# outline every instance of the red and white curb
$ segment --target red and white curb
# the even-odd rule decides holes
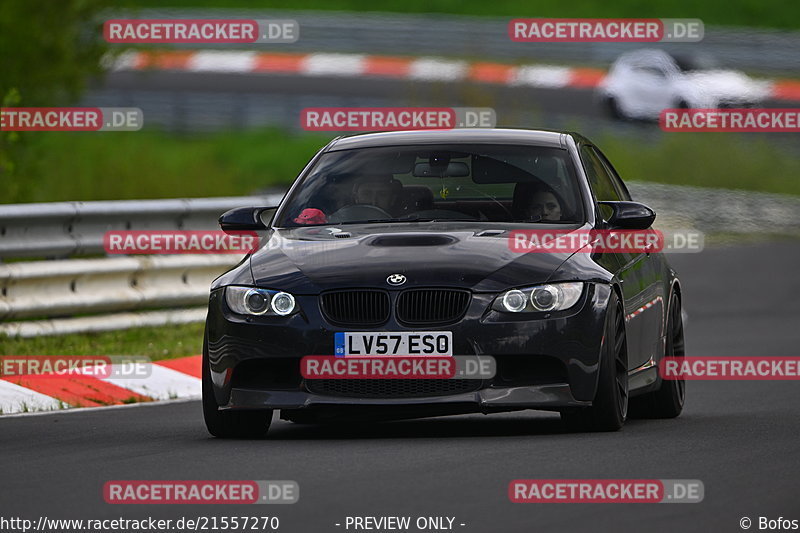
[[[113,59],[110,69],[119,71],[140,70],[172,70],[192,72],[227,73],[286,73],[313,76],[363,77],[448,82],[467,81],[514,86],[528,86],[544,88],[593,88],[601,85],[606,73],[604,69],[543,65],[513,65],[489,62],[472,62],[433,57],[411,58],[407,57],[333,53],[280,53],[245,51],[225,51],[215,50],[181,51],[137,51],[126,52]],[[779,100],[800,101],[800,80],[764,80],[766,97]]]
[[[77,376],[50,376],[46,375],[26,376],[8,376],[0,379],[0,409],[2,414],[9,414],[58,410],[73,407],[94,407],[179,399],[193,399],[201,397],[201,355],[158,361],[150,363],[150,370],[147,377],[115,378],[100,378],[89,375]]]

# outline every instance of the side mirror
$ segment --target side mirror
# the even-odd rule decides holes
[[[621,201],[606,201],[597,203],[602,206],[607,206],[611,208],[612,212],[611,216],[605,221],[610,229],[644,230],[650,228],[656,217],[656,213],[652,209],[645,205],[637,202]]]
[[[243,207],[239,208],[235,208],[226,212],[219,217],[219,224],[223,232],[252,231],[266,230],[274,215],[277,207]]]

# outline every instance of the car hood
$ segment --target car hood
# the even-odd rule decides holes
[[[509,248],[509,231],[515,229],[577,229],[581,226],[532,224],[525,225],[457,223],[438,222],[434,223],[349,225],[284,229],[275,229],[261,248],[251,256],[251,269],[256,285],[303,294],[314,294],[332,288],[365,287],[400,289],[428,286],[467,288],[479,292],[497,292],[509,288],[545,282],[571,253],[518,253]],[[404,274],[408,280],[398,288],[389,285],[386,278],[393,274]]]

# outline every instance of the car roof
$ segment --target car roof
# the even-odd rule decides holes
[[[617,61],[634,61],[649,60],[654,61],[667,59],[668,60],[673,59],[672,55],[665,50],[652,48],[644,48],[626,52],[620,55],[617,59]]]
[[[547,147],[566,148],[564,136],[574,134],[556,131],[495,128],[491,129],[465,128],[448,130],[422,130],[370,133],[338,138],[331,142],[328,147],[328,151],[335,151],[359,148],[435,144],[480,144],[484,143],[499,144],[526,144]]]

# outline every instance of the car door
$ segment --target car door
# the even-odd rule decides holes
[[[636,312],[646,304],[648,279],[647,254],[621,252],[609,254],[615,258],[618,269],[615,273],[621,282],[626,323],[629,369],[637,368],[650,358],[646,345],[643,313]],[[622,192],[615,186],[609,171],[595,148],[590,145],[581,145],[580,156],[596,202],[624,200]],[[609,207],[599,205],[599,212],[604,221],[612,215]]]
[[[656,252],[651,253],[644,252],[637,254],[622,254],[629,262],[635,262],[638,266],[638,276],[642,285],[642,290],[639,297],[640,306],[634,311],[639,319],[639,324],[642,334],[642,356],[635,368],[656,357],[661,345],[660,339],[663,333],[664,326],[665,310],[667,297],[662,277],[665,270],[663,256]],[[618,192],[622,200],[628,201],[632,200],[629,192],[611,163],[598,148],[593,147],[596,154],[603,164],[615,188]]]
[[[631,100],[636,107],[636,114],[641,116],[654,118],[658,116],[661,110],[672,107],[674,98],[672,85],[674,76],[673,68],[664,61],[658,60],[646,61],[637,61],[632,66],[629,87],[629,92],[631,96]]]

